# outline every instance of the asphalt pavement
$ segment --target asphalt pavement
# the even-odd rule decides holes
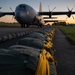
[[[38,30],[37,27],[33,28],[35,27],[25,28],[17,28],[13,27],[15,28],[11,27],[0,27],[0,43],[8,40],[12,40],[11,39],[19,37],[24,36],[35,30],[35,29]]]
[[[54,40],[54,46],[56,50],[56,58],[58,62],[57,71],[57,75],[75,75],[75,46],[72,46],[67,40],[65,35],[58,29],[57,28]]]
[[[0,36],[3,36],[9,34],[15,33],[26,32],[30,30],[33,30],[35,28],[21,28],[9,27],[0,27]]]

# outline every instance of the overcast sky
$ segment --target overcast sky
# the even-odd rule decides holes
[[[2,7],[2,9],[0,9],[0,13],[1,11],[6,12],[8,11],[9,13],[11,11],[10,8],[10,6],[13,10],[14,12],[16,7],[16,6],[20,4],[27,4],[31,6],[37,11],[39,11],[39,7],[40,1],[42,3],[42,7],[43,11],[48,11],[48,4],[50,8],[51,11],[55,6],[57,8],[53,11],[68,11],[67,6],[71,9],[75,4],[75,0],[0,0],[0,7]],[[13,18],[11,18],[12,16],[6,16],[2,18],[0,18],[0,21],[6,21],[4,22],[10,21],[8,22],[13,21],[15,21],[11,19]],[[58,19],[64,19],[65,20],[67,16],[58,16]],[[75,20],[74,21],[72,17],[69,19],[68,17],[67,21],[70,22],[72,21],[73,23]],[[73,12],[75,9],[75,7],[74,9]],[[75,18],[75,15],[74,16]]]

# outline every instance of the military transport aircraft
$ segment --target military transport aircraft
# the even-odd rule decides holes
[[[45,24],[43,23],[45,23],[43,18],[42,15],[47,15],[51,17],[53,15],[67,15],[69,17],[73,14],[75,14],[75,12],[72,12],[72,11],[74,7],[70,10],[68,7],[68,10],[70,11],[66,12],[50,12],[52,11],[46,12],[42,12],[42,6],[40,2],[40,10],[41,11],[37,12],[30,6],[26,4],[21,4],[16,7],[15,12],[0,12],[0,17],[7,15],[13,15],[18,22],[20,23],[22,28],[25,27],[29,27],[29,25],[33,24],[37,25],[36,24],[40,27],[43,27],[41,26]]]

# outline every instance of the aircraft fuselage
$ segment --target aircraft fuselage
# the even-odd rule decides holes
[[[25,4],[21,4],[17,6],[15,12],[15,18],[21,25],[28,24],[33,24],[34,19],[37,19],[35,17],[37,16],[38,18],[38,15],[34,9],[30,6]]]

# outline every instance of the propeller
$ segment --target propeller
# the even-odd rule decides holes
[[[49,6],[48,4],[48,8],[49,12],[51,12]]]
[[[73,8],[74,10],[75,4],[71,10],[68,8],[68,5],[67,7],[68,11],[67,15],[68,17],[66,19],[69,17],[71,17],[71,14],[73,19],[74,19],[74,16],[72,14]]]
[[[15,19],[15,16],[13,14],[12,19],[16,20]],[[10,6],[10,10],[13,12],[14,12],[11,7]]]
[[[13,12],[12,8],[10,6],[10,10]]]
[[[49,5],[48,4],[48,9],[50,14],[49,17],[50,19],[52,15],[53,10],[57,7],[55,7],[50,11]]]
[[[74,18],[74,16],[72,15],[73,20]]]
[[[71,10],[71,12],[74,8],[75,6],[75,4]]]
[[[53,13],[53,10],[57,7],[54,7],[52,11]]]

